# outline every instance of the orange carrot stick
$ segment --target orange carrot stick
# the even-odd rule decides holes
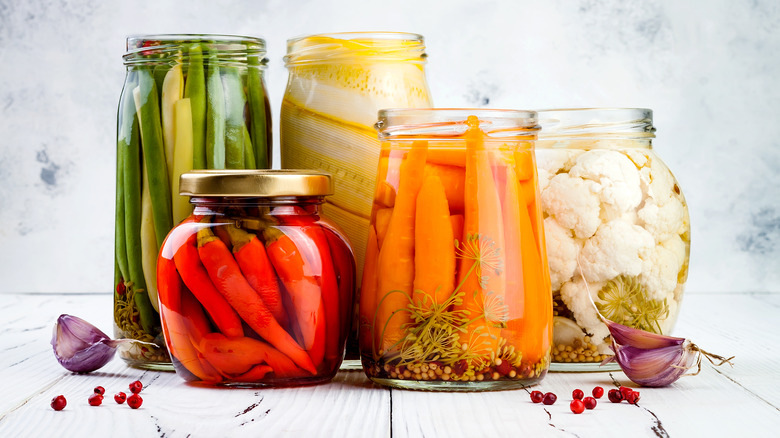
[[[393,208],[381,208],[376,211],[375,222],[377,237],[378,249],[382,247],[388,229],[389,223],[393,210]]]
[[[451,226],[453,233],[453,240],[458,242],[462,241],[463,237],[463,232],[464,218],[462,214],[450,215]]]
[[[531,363],[538,363],[549,350],[552,337],[552,305],[550,277],[546,257],[546,251],[543,240],[541,250],[537,244],[538,240],[534,233],[533,221],[527,209],[522,207],[528,203],[523,197],[524,193],[519,191],[518,200],[520,245],[522,256],[521,264],[524,295],[524,308],[523,317],[517,329],[520,337],[517,347],[523,354],[523,359]],[[535,220],[541,221],[541,217]]]
[[[402,326],[411,320],[407,311],[413,290],[414,272],[414,228],[416,200],[423,179],[427,149],[427,141],[415,141],[401,166],[400,173],[399,188],[383,246],[379,252],[378,265],[378,301],[374,328],[379,354],[384,354],[404,337]]]
[[[361,352],[373,351],[374,345],[374,340],[372,326],[375,313],[377,300],[376,291],[378,283],[377,278],[377,265],[378,253],[377,236],[373,224],[369,229],[369,235],[367,245],[366,254],[362,278],[362,283],[359,295],[358,311],[359,315],[358,339]]]
[[[218,229],[223,228],[232,243],[232,251],[239,266],[246,279],[252,287],[260,296],[262,300],[282,327],[288,327],[289,319],[283,305],[280,291],[275,271],[269,259],[264,246],[255,235],[233,225],[229,225],[225,227],[216,227]]]
[[[419,191],[417,199],[414,229],[414,284],[413,301],[417,306],[429,307],[433,304],[440,304],[447,300],[454,290],[455,260],[455,252],[454,239],[445,189],[442,182],[436,174],[429,174],[425,179]]]
[[[202,263],[198,254],[196,234],[192,234],[183,245],[179,247],[174,256],[174,260],[179,273],[189,289],[203,306],[217,326],[219,330],[229,336],[243,336],[243,328],[237,312],[217,289],[212,282]]]
[[[464,241],[460,248],[461,256],[458,273],[458,282],[460,290],[464,292],[463,303],[458,308],[466,311],[471,320],[460,337],[461,344],[467,344],[471,352],[484,358],[496,350],[501,327],[505,322],[505,312],[504,301],[506,283],[503,242],[504,238],[499,191],[494,180],[489,151],[484,144],[484,135],[479,128],[479,121],[476,116],[469,116],[468,121],[469,129],[465,135],[467,151],[466,162],[466,176],[464,194],[465,207],[464,216]]]
[[[303,369],[315,374],[316,369],[310,357],[306,353],[278,323],[260,298],[243,276],[238,265],[223,242],[216,237],[207,227],[198,231],[198,252],[205,268],[217,289],[250,327],[259,335],[291,359]]]
[[[461,167],[433,164],[427,163],[425,171],[426,175],[436,175],[440,180],[445,190],[449,208],[451,213],[463,212],[464,206],[464,197],[465,169]]]

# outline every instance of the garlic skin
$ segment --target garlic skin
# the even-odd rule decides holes
[[[701,369],[701,358],[703,354],[715,367],[730,362],[733,357],[727,358],[707,352],[702,350],[688,339],[661,335],[625,326],[603,318],[610,331],[612,338],[612,349],[616,354],[605,362],[617,361],[622,370],[630,380],[642,386],[649,387],[660,387],[667,386],[675,382],[693,367],[697,366],[699,370],[689,375],[697,375]],[[716,364],[713,359],[719,360]]]
[[[623,371],[630,380],[642,386],[649,387],[660,387],[667,386],[676,381],[697,363],[698,350],[692,342],[686,340],[683,344],[650,349],[644,349],[632,346],[624,346],[614,343],[615,359]]]
[[[51,342],[55,356],[60,364],[69,371],[80,373],[86,373],[99,369],[113,359],[117,346],[125,340],[114,341],[110,337],[93,325],[82,319],[71,315],[61,314],[55,323]]]

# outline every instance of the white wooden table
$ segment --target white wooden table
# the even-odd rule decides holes
[[[550,373],[537,389],[557,393],[558,401],[552,406],[531,404],[527,390],[480,393],[438,393],[391,390],[371,384],[361,372],[340,372],[331,383],[312,387],[281,389],[211,389],[186,384],[172,372],[154,372],[128,368],[118,357],[102,369],[88,375],[72,375],[57,364],[49,343],[54,322],[61,312],[83,317],[110,333],[111,295],[0,295],[0,437],[32,436],[107,437],[318,436],[333,437],[493,437],[550,436],[609,437],[780,436],[780,294],[687,294],[676,334],[690,338],[706,350],[725,355],[736,355],[735,366],[715,368],[705,361],[700,376],[686,377],[668,388],[642,388],[639,405],[612,404],[604,396],[595,409],[576,416],[568,410],[572,390],[579,387],[587,393],[596,385],[612,389],[617,383],[633,386],[622,373]],[[145,384],[143,406],[137,410],[114,403],[112,395],[137,378]],[[90,407],[86,399],[96,385],[105,386],[107,395],[102,406]],[[65,410],[58,412],[50,408],[50,400],[61,393],[69,400]]]

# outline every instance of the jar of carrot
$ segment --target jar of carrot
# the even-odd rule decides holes
[[[159,302],[164,335],[176,372],[186,380],[226,386],[288,386],[326,382],[334,376],[342,362],[347,334],[350,328],[355,275],[355,265],[351,247],[341,231],[320,213],[324,197],[333,193],[331,175],[310,171],[248,170],[200,170],[181,175],[180,194],[191,196],[194,212],[169,233],[161,249],[157,262]]]
[[[538,128],[535,111],[451,109],[392,109],[380,111],[376,127],[382,142],[359,305],[359,343],[363,368],[371,380],[384,385],[409,389],[470,391],[518,388],[539,382],[547,372],[552,334],[552,300],[539,201],[533,145]]]

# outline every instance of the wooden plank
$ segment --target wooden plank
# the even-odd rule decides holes
[[[0,302],[0,309],[7,315],[16,315],[4,326],[0,344],[0,371],[6,380],[0,403],[0,436],[25,436],[54,431],[63,436],[135,436],[309,436],[380,437],[389,436],[390,391],[372,385],[361,372],[342,372],[329,384],[297,388],[263,389],[238,389],[206,388],[188,384],[171,372],[153,372],[130,368],[117,358],[100,370],[86,375],[70,374],[56,362],[49,342],[54,322],[61,312],[74,314],[88,320],[108,332],[111,322],[111,295],[52,297],[36,295],[5,295]],[[145,402],[140,410],[134,410],[113,401],[113,394],[119,391],[129,392],[126,385],[137,379],[147,385],[142,393]],[[108,395],[100,407],[90,407],[86,400],[97,384],[105,387]],[[69,404],[63,412],[55,412],[49,407],[50,400],[59,393],[66,396]]]
[[[83,317],[110,333],[111,322],[111,295],[79,295],[53,296],[9,294],[0,296],[0,313],[5,321],[0,328],[0,372],[4,376],[3,395],[0,399],[0,436],[64,435],[85,436],[338,436],[450,436],[454,437],[535,435],[540,436],[724,436],[741,435],[772,436],[780,426],[780,373],[775,372],[780,359],[780,340],[777,335],[780,294],[690,294],[686,296],[676,334],[691,338],[702,347],[720,354],[736,354],[735,366],[716,368],[705,362],[700,376],[686,377],[668,388],[642,388],[639,406],[611,403],[603,397],[596,409],[576,416],[569,411],[572,390],[579,387],[587,393],[596,384],[608,389],[629,382],[622,373],[552,373],[535,389],[554,392],[560,397],[554,406],[531,404],[527,390],[481,393],[438,393],[390,390],[374,386],[359,372],[340,372],[331,384],[310,387],[274,389],[208,389],[185,383],[173,373],[144,371],[127,367],[119,358],[89,376],[70,374],[56,363],[49,343],[53,322],[61,312]],[[111,395],[138,378],[145,383],[143,408],[136,410],[114,403]],[[96,385],[105,386],[108,396],[101,407],[89,407],[86,399]],[[70,402],[63,412],[55,412],[48,406],[52,397],[64,393]]]

